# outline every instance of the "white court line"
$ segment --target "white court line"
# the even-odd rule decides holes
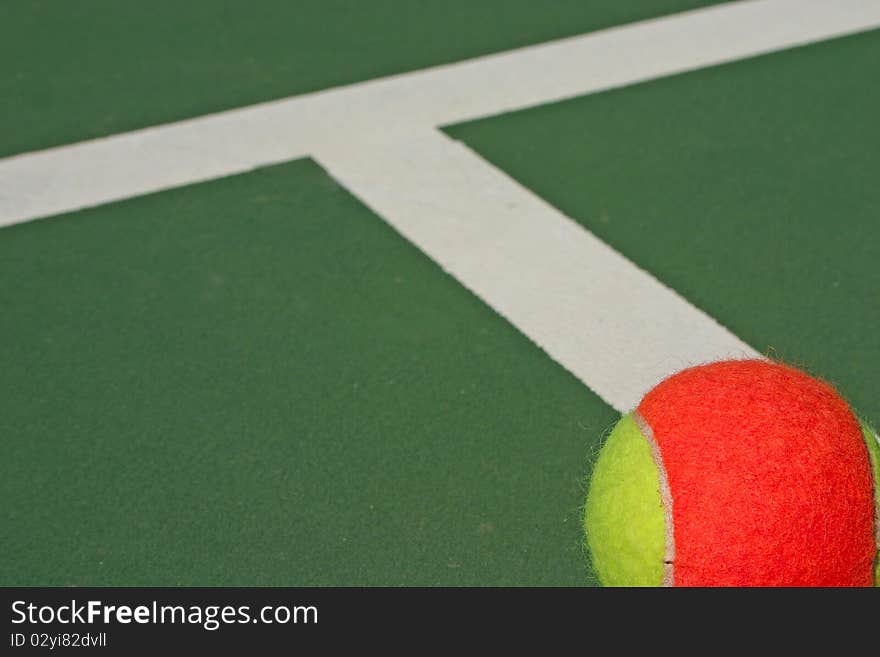
[[[329,90],[0,160],[0,226],[7,225],[237,173],[306,156],[328,142],[343,141],[370,132],[437,126],[492,115],[875,28],[880,26],[880,0],[764,0],[728,4],[637,23],[449,65]]]
[[[629,410],[656,381],[687,364],[755,353],[724,328],[536,196],[462,146],[435,130],[436,126],[491,115],[880,27],[880,0],[758,0],[723,5],[418,72],[372,81],[96,140],[0,160],[0,227],[244,171],[260,166],[313,155],[334,177],[618,410]]]
[[[314,155],[327,171],[391,225],[614,407],[624,412],[635,407],[643,394],[661,379],[682,367],[723,357],[754,357],[758,354],[717,323],[546,202],[464,146],[438,131],[428,129],[383,143],[329,145]]]

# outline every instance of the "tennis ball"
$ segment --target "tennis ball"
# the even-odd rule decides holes
[[[623,417],[612,430],[599,454],[586,499],[584,526],[593,565],[602,583],[611,586],[879,586],[878,547],[880,543],[880,446],[876,433],[860,421],[831,386],[791,367],[766,360],[720,361],[684,370],[660,383],[643,398],[637,409]]]

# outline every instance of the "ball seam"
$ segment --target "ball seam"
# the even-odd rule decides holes
[[[640,413],[636,410],[632,414],[634,421],[648,444],[658,475],[659,491],[664,514],[665,530],[665,547],[663,563],[663,578],[662,585],[668,587],[674,586],[674,575],[675,545],[673,527],[673,500],[666,470],[660,450],[650,426]]]

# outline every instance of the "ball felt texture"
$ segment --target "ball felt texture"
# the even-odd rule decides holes
[[[688,369],[661,382],[645,396],[636,410],[620,419],[603,446],[592,476],[585,508],[584,523],[593,566],[604,585],[749,586],[871,586],[880,574],[876,568],[878,553],[876,482],[880,476],[880,452],[875,433],[857,419],[847,404],[831,386],[791,367],[765,360],[721,361]]]

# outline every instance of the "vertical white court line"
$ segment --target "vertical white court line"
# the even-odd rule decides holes
[[[688,365],[729,357],[756,357],[757,353],[712,319],[543,200],[460,143],[435,130],[425,129],[384,141],[376,138],[325,146],[316,153],[316,160],[336,179],[408,239],[615,408],[623,412],[633,409],[646,391],[668,375]]]

